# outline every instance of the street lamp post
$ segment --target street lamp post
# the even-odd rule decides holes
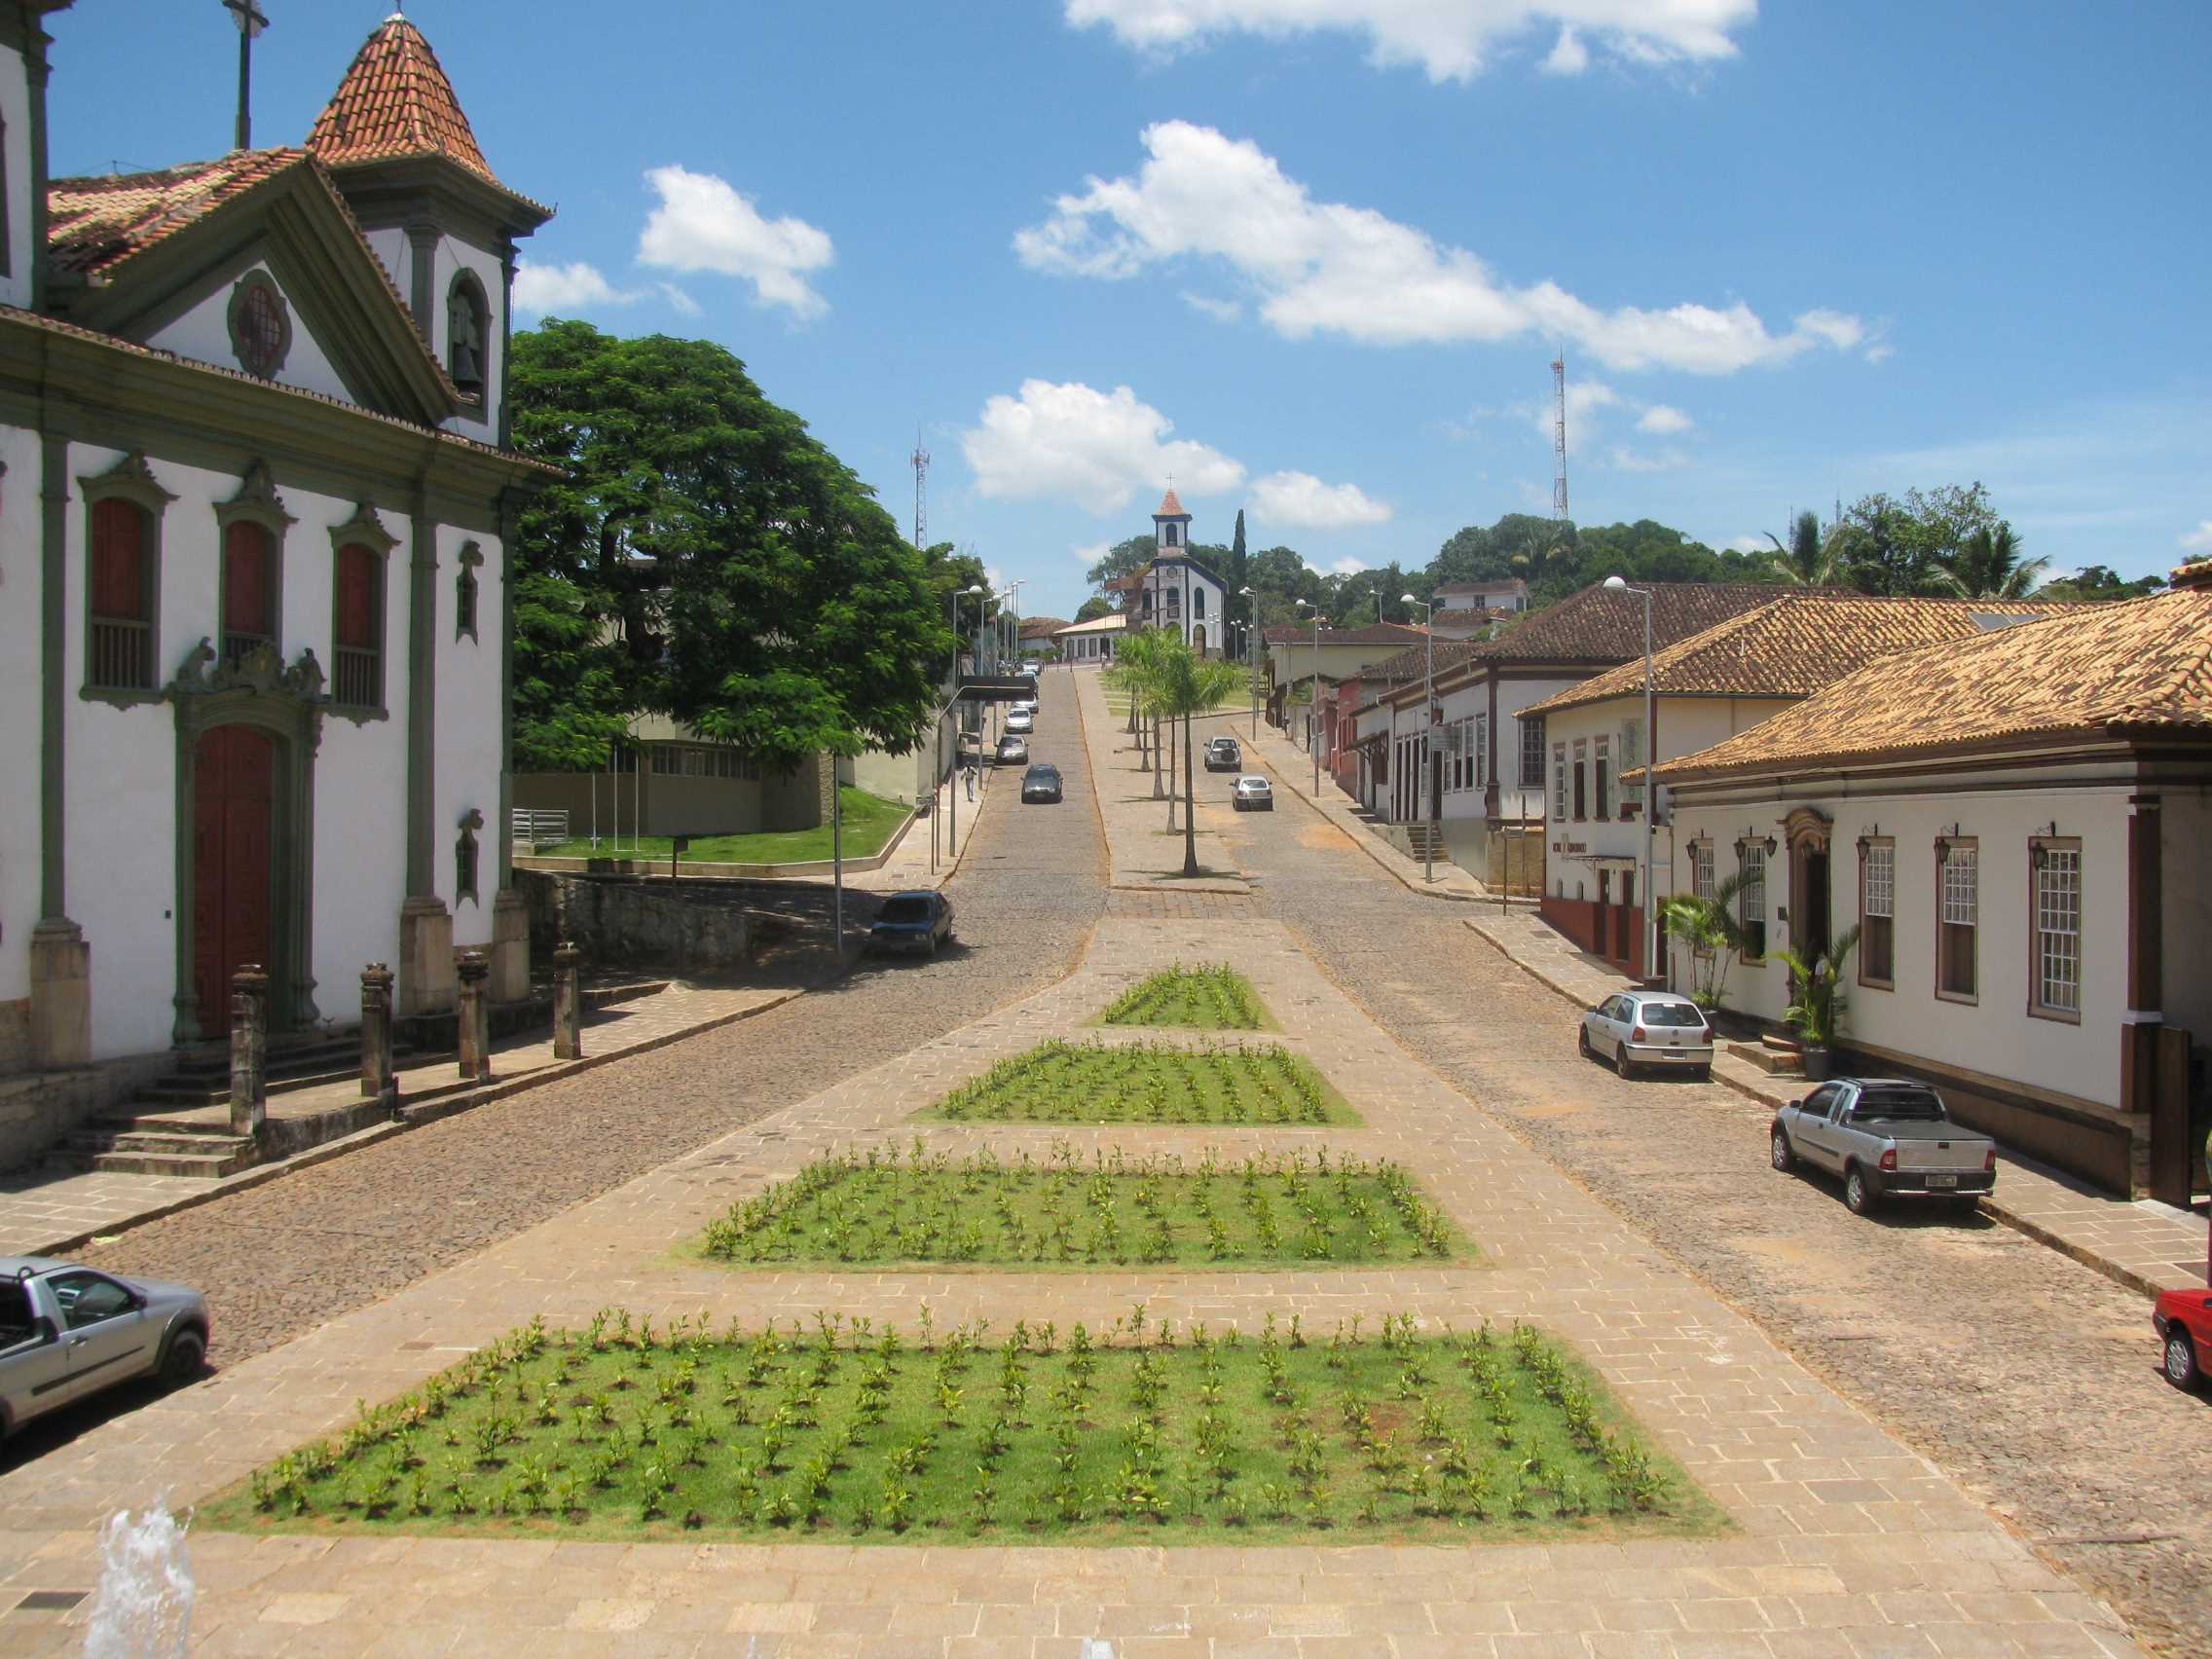
[[[1433,650],[1433,601],[1419,602],[1409,592],[1401,596],[1401,604],[1421,605],[1424,610],[1424,630],[1426,637],[1425,694],[1426,733],[1423,744],[1424,781],[1429,799],[1431,832],[1424,844],[1424,881],[1433,882],[1433,854],[1441,820],[1440,802],[1438,797],[1434,733],[1437,725],[1437,711],[1434,700]]]
[[[1247,659],[1248,679],[1252,707],[1252,740],[1256,746],[1260,704],[1257,677],[1257,655],[1261,645],[1258,599],[1257,591],[1249,585],[1240,589],[1240,596],[1249,598],[1252,617],[1247,643]]]
[[[967,700],[958,694],[960,687],[955,686],[957,700],[954,709],[954,733],[955,737],[954,773],[963,773],[962,729]],[[957,805],[961,788],[957,784],[948,792],[950,803],[947,833],[947,857],[957,857]],[[977,598],[977,636],[980,636],[985,589],[981,584],[972,584],[963,594]],[[974,647],[977,652],[976,669],[980,672],[979,649],[978,645]],[[956,677],[957,681],[958,642],[956,638]],[[958,607],[956,594],[956,628],[958,619]]]
[[[1645,913],[1642,955],[1643,978],[1650,980],[1655,959],[1655,935],[1656,917],[1652,869],[1656,808],[1655,745],[1653,740],[1652,589],[1633,586],[1614,574],[1604,581],[1604,589],[1639,594],[1643,602],[1644,639],[1644,678],[1643,768],[1645,775],[1641,815],[1643,822],[1642,904]]]
[[[1319,637],[1323,616],[1318,607],[1310,602],[1297,602],[1313,609],[1313,658],[1309,702],[1309,743],[1313,762],[1313,787],[1315,805],[1319,805],[1320,784]]]

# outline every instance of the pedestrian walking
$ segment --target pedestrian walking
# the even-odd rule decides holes
[[[975,801],[977,779],[977,768],[972,760],[964,769],[964,775],[967,797],[971,802]]]

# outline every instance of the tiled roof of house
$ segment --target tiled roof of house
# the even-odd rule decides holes
[[[2054,602],[2006,602],[1928,598],[1890,598],[1798,590],[1655,651],[1650,676],[1655,695],[1809,697],[1871,661],[1924,645],[1973,639],[2004,625],[2059,614],[2070,607]],[[1549,714],[1620,696],[1642,694],[1645,668],[1640,653],[1618,667],[1561,691],[1523,712]]]
[[[339,166],[409,157],[437,156],[445,158],[550,217],[550,211],[508,189],[496,175],[476,141],[451,83],[425,37],[406,17],[394,13],[368,37],[311,130],[307,147],[328,165]]]
[[[1018,637],[1025,640],[1048,637],[1069,626],[1068,619],[1047,616],[1024,616],[1019,622]]]
[[[1401,624],[1379,623],[1350,628],[1321,628],[1318,639],[1324,647],[1349,645],[1404,645],[1407,642],[1422,640],[1425,636],[1421,628]],[[1310,625],[1281,624],[1264,629],[1264,640],[1271,645],[1312,644],[1314,632]]]
[[[1086,622],[1069,624],[1059,630],[1059,634],[1084,634],[1121,631],[1126,629],[1129,623],[1129,617],[1124,612],[1114,611]]]
[[[126,260],[292,167],[312,164],[307,151],[288,147],[233,152],[217,160],[185,164],[157,171],[52,179],[48,193],[49,248],[55,267],[90,277],[104,276]]]
[[[1974,750],[2009,741],[2196,733],[2212,738],[2212,590],[2192,587],[2131,602],[2072,608],[2067,613],[1960,642],[1947,642],[1869,664],[1807,700],[1705,751],[1659,765],[1658,776],[1672,782],[1761,771],[1834,766],[1917,755]]]

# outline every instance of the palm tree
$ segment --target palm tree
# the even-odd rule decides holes
[[[1179,716],[1183,721],[1183,745],[1185,859],[1184,875],[1193,878],[1200,873],[1195,850],[1195,790],[1190,719],[1198,712],[1209,712],[1236,688],[1241,675],[1236,664],[1202,656],[1179,636],[1164,631],[1151,688],[1156,710],[1172,723]]]
[[[1115,663],[1106,672],[1112,676],[1111,683],[1130,696],[1132,721],[1141,721],[1150,727],[1153,751],[1159,749],[1159,726],[1161,712],[1158,695],[1163,654],[1179,641],[1172,631],[1162,628],[1149,628],[1124,637],[1117,648]],[[1151,765],[1148,757],[1140,761],[1140,769],[1152,770],[1155,788],[1154,799],[1167,798],[1161,768]],[[1147,756],[1140,726],[1140,756]]]
[[[1775,547],[1767,562],[1770,573],[1778,580],[1795,586],[1839,586],[1847,560],[1849,537],[1844,524],[1831,525],[1824,535],[1816,514],[1809,510],[1794,515],[1788,545],[1771,533],[1761,533]]]
[[[1692,948],[1692,1000],[1708,1011],[1718,1008],[1730,959],[1744,951],[1748,935],[1736,913],[1736,900],[1745,879],[1741,871],[1720,879],[1711,895],[1677,894],[1662,902],[1659,920],[1669,935]]]
[[[2019,540],[2008,520],[1993,528],[1976,529],[1961,542],[1957,553],[1947,564],[1945,585],[1964,598],[2000,601],[2024,600],[2034,595],[2050,564],[2047,558],[2022,560]]]
[[[1840,982],[1846,960],[1861,939],[1861,928],[1855,924],[1836,938],[1820,956],[1806,957],[1791,949],[1781,949],[1777,954],[1788,972],[1793,997],[1783,1017],[1797,1031],[1802,1044],[1809,1049],[1830,1049],[1839,1030],[1847,1001]]]

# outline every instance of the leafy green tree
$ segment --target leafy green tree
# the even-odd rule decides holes
[[[2049,600],[2107,601],[2146,597],[2163,590],[2167,583],[2162,576],[2150,575],[2130,580],[2122,578],[2107,567],[2092,564],[2070,576],[2046,582],[2037,590],[2037,597]]]
[[[1968,535],[1947,567],[1960,594],[1967,598],[2004,601],[2025,599],[2037,593],[2049,562],[2047,558],[2022,560],[2018,540],[2008,520],[1992,528],[1978,528]]]
[[[1967,540],[1978,531],[1994,532],[1999,522],[1989,502],[1987,488],[1978,482],[1967,487],[1943,486],[1932,490],[1910,489],[1900,498],[1882,493],[1867,495],[1846,510],[1840,531],[1842,559],[1852,585],[1864,593],[1889,596],[1937,595],[1956,590],[1949,569]]]
[[[917,742],[937,702],[931,668],[949,651],[952,637],[928,564],[861,481],[806,430],[803,421],[765,398],[735,356],[712,342],[608,336],[583,322],[556,320],[515,337],[510,381],[516,448],[563,468],[563,479],[532,500],[518,523],[518,694],[514,716],[520,764],[576,763],[611,716],[660,712],[784,770],[825,750],[850,755],[874,746],[901,753]]]
[[[1244,511],[1240,507],[1235,515],[1234,532],[1225,577],[1228,589],[1227,598],[1233,613],[1238,619],[1235,622],[1236,648],[1234,654],[1240,657],[1246,654],[1245,635],[1249,628],[1249,612],[1242,599],[1242,589],[1251,584]]]
[[[1115,545],[1087,571],[1087,579],[1094,589],[1102,589],[1107,582],[1124,578],[1141,569],[1156,555],[1157,545],[1154,534],[1148,533],[1130,537]]]
[[[1078,623],[1090,621],[1112,613],[1113,608],[1103,597],[1093,595],[1081,603],[1073,620]]]

